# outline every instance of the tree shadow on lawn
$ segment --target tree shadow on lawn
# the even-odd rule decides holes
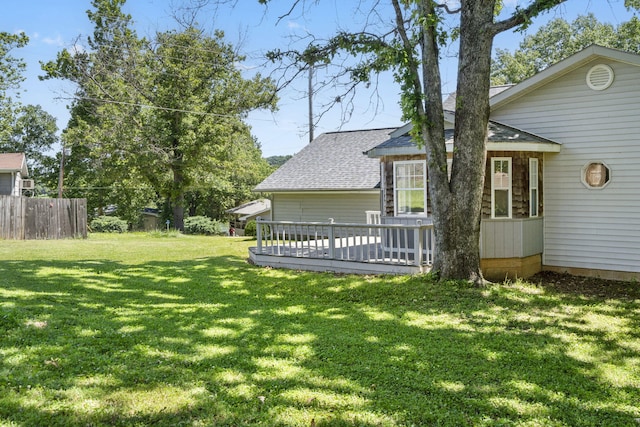
[[[253,268],[235,257],[214,257],[190,261],[160,262],[132,265],[108,261],[48,262],[0,262],[0,277],[8,278],[0,290],[0,353],[0,421],[28,425],[255,425],[308,426],[314,418],[317,425],[399,426],[404,425],[532,425],[635,426],[639,402],[640,301],[551,292],[543,287],[510,285],[478,289],[455,283],[435,285],[424,278],[339,276]]]

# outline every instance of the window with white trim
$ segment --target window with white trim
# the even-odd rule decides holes
[[[538,211],[539,203],[539,190],[538,185],[539,181],[538,174],[538,164],[539,162],[537,158],[529,158],[529,198],[530,204],[529,217],[538,217],[539,213]]]
[[[609,167],[604,162],[592,162],[585,165],[582,169],[582,181],[584,185],[591,189],[601,189],[607,186],[611,178],[611,172]]]
[[[512,194],[512,159],[509,157],[497,157],[492,159],[491,164],[491,183],[492,187],[491,198],[491,214],[492,218],[511,218]]]
[[[426,188],[427,176],[426,161],[422,160],[416,161],[400,161],[394,162],[394,183],[395,215],[401,215],[422,214],[426,213]]]

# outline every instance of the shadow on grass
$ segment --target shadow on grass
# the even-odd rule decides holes
[[[151,262],[136,266],[107,260],[0,262],[0,277],[5,278],[0,291],[0,422],[25,425],[253,425],[316,426],[487,425],[635,426],[639,414],[640,302],[634,299],[605,299],[580,294],[558,293],[530,285],[493,286],[482,290],[459,284],[433,284],[423,277],[413,278],[340,276],[262,269],[249,266],[238,258],[223,256],[176,262]]]

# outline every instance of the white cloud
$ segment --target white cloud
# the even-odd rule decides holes
[[[44,37],[42,40],[45,44],[50,45],[59,46],[63,46],[64,44],[61,36],[59,34],[58,36],[54,38],[48,37]]]

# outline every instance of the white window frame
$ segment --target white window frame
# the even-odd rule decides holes
[[[409,160],[405,161],[395,161],[393,164],[393,181],[394,203],[394,216],[401,216],[427,215],[427,167],[426,160]],[[397,175],[397,167],[401,165],[422,164],[424,173],[423,180],[423,188],[414,187],[398,188]],[[399,191],[406,191],[409,190],[422,190],[424,212],[404,212],[400,213],[398,207],[399,198],[398,195]]]
[[[530,158],[529,161],[529,217],[534,218],[539,217],[539,199],[540,195],[539,190],[539,158]],[[535,190],[535,203],[533,194]]]
[[[491,219],[512,219],[512,157],[493,157],[491,160]],[[494,178],[496,166],[496,162],[503,162],[506,161],[508,170],[508,182],[507,187],[496,187]],[[496,206],[495,201],[495,194],[496,190],[507,190],[507,216],[496,216],[495,213]]]
[[[611,169],[608,164],[603,161],[599,161],[591,161],[587,163],[582,167],[581,172],[581,180],[584,186],[590,190],[601,190],[607,187],[611,181],[612,177],[612,173]],[[606,169],[607,177],[606,181],[601,185],[591,185],[587,176],[589,170],[592,165],[601,165]]]

